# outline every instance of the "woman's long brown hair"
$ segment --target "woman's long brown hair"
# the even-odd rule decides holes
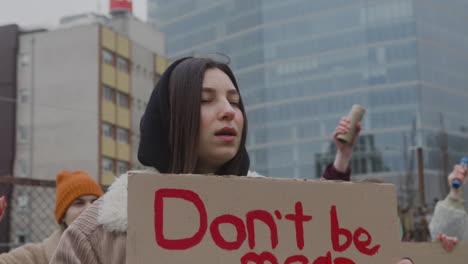
[[[236,80],[231,70],[226,64],[207,58],[190,58],[180,63],[173,71],[171,75],[169,85],[170,101],[170,118],[169,141],[171,152],[171,156],[169,168],[169,173],[196,173],[197,163],[198,145],[200,118],[201,97],[204,74],[206,70],[216,68],[227,74],[240,94]],[[241,98],[239,103],[239,107],[244,118],[244,122],[241,140],[237,154],[214,173],[220,175],[238,175],[241,161],[244,153],[247,131],[247,119],[243,103]]]

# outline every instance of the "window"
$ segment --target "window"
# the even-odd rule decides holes
[[[114,55],[111,51],[104,49],[103,48],[102,53],[103,62],[110,65],[114,65]]]
[[[102,168],[105,173],[114,173],[114,168],[115,164],[114,160],[111,159],[106,157],[103,157],[102,160]]]
[[[23,142],[28,140],[28,131],[26,127],[24,126],[19,126],[18,129],[18,137],[19,141],[23,141]]]
[[[22,159],[18,159],[15,164],[16,166],[15,173],[17,177],[25,177],[29,176],[28,173],[28,163],[27,161]]]
[[[17,201],[17,205],[19,209],[24,211],[25,210],[29,208],[29,202],[30,200],[28,195],[26,194],[22,194],[18,196]]]
[[[103,86],[103,98],[107,101],[114,102],[115,100],[115,93],[114,89],[108,86],[104,85]]]
[[[129,166],[128,162],[120,161],[118,161],[117,164],[117,171],[118,175],[119,175],[123,174],[127,172],[129,168]]]
[[[120,92],[118,92],[117,97],[117,104],[122,107],[128,108],[129,106],[129,96],[127,94]]]
[[[24,67],[30,64],[30,56],[28,54],[22,53],[21,55],[20,53],[19,59],[20,57],[19,61],[20,66]]]
[[[22,103],[27,103],[29,98],[29,91],[25,89],[21,89],[19,93],[19,102]]]
[[[103,122],[105,123],[102,123],[102,135],[104,135],[106,137],[114,139],[114,125],[107,123]]]
[[[129,71],[129,63],[127,59],[122,57],[118,56],[117,61],[117,67],[120,71],[127,72]]]
[[[26,242],[27,235],[24,233],[20,232],[18,233],[17,234],[17,243],[21,244],[25,244],[27,241]]]
[[[120,143],[124,143],[128,144],[129,142],[129,130],[124,128],[117,128],[117,141]]]

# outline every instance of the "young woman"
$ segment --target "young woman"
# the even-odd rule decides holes
[[[248,176],[256,175],[249,171],[249,159],[245,144],[247,132],[247,119],[243,103],[235,77],[227,65],[210,59],[189,57],[177,60],[163,74],[152,94],[140,124],[141,135],[138,156],[141,163],[162,173],[171,173],[175,174],[186,173]],[[107,193],[77,219],[66,231],[53,258],[51,263],[125,263],[127,220],[127,174],[123,174],[114,182]],[[338,149],[335,162],[329,166],[323,176],[327,179],[349,180],[350,171],[348,165],[356,136],[352,144],[342,145],[335,139]],[[349,128],[349,121],[343,117],[333,135],[347,132]]]
[[[66,228],[88,207],[103,194],[101,187],[97,183],[90,175],[83,171],[77,171],[71,172],[67,171],[63,171],[57,174],[56,181],[56,196],[55,217],[59,227],[46,239],[39,243],[31,243],[14,249],[7,253],[0,254],[0,264],[42,264],[48,264],[59,242],[60,237]],[[6,204],[1,202],[0,210],[6,210]]]

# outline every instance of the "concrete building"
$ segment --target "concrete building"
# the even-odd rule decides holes
[[[2,61],[0,64],[0,114],[0,123],[3,125],[0,133],[0,145],[2,146],[0,149],[0,176],[12,175],[14,162],[16,121],[15,114],[16,86],[17,81],[16,74],[16,70],[19,35],[19,29],[17,25],[8,25],[0,27],[0,36],[2,40],[0,43],[0,57]]]
[[[63,18],[59,27],[54,29],[26,30],[15,25],[0,27],[0,54],[2,58],[0,65],[0,119],[2,123],[0,158],[0,176],[9,176],[30,178],[19,184],[0,184],[0,195],[6,195],[10,205],[4,220],[0,224],[0,232],[9,236],[1,236],[0,253],[24,243],[40,241],[49,235],[56,227],[53,211],[55,203],[55,175],[62,170],[85,170],[103,185],[110,185],[117,176],[130,169],[143,168],[137,159],[139,136],[139,122],[153,88],[169,62],[165,57],[165,37],[161,32],[136,18],[131,13],[118,11],[110,17],[94,14],[81,14]]]
[[[18,78],[17,131],[15,169],[14,176],[41,179],[54,179],[57,172],[61,170],[84,170],[97,178],[100,183],[107,185],[113,181],[114,177],[130,169],[139,167],[136,155],[139,137],[139,121],[153,87],[160,73],[165,69],[168,62],[163,56],[165,50],[163,34],[128,13],[121,12],[109,18],[96,15],[82,15],[62,19],[63,24],[58,29],[21,34],[19,41],[18,65],[17,74]]]
[[[19,34],[19,27],[16,25],[8,25],[4,26],[0,26],[0,88],[0,122],[1,126],[0,133],[0,177],[9,176],[13,175],[15,152],[16,116],[16,99],[17,95],[16,84],[17,80],[16,75],[16,70]],[[9,221],[0,221],[0,234],[9,234],[11,226]],[[7,184],[0,184],[0,195],[4,195],[9,193],[9,189]],[[0,235],[0,245],[9,242],[8,236]],[[9,218],[10,212],[6,210],[4,218]],[[3,252],[4,249],[0,246],[0,252]]]

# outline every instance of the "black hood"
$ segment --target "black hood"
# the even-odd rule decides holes
[[[140,140],[138,152],[138,158],[141,164],[155,168],[162,173],[167,173],[169,169],[171,153],[170,154],[169,139],[170,116],[169,97],[169,82],[171,74],[175,67],[181,62],[192,57],[186,57],[175,61],[166,69],[153,90],[146,108],[140,122]],[[237,175],[245,176],[248,173],[250,162],[248,154],[244,146],[242,150],[243,154],[239,171]]]

